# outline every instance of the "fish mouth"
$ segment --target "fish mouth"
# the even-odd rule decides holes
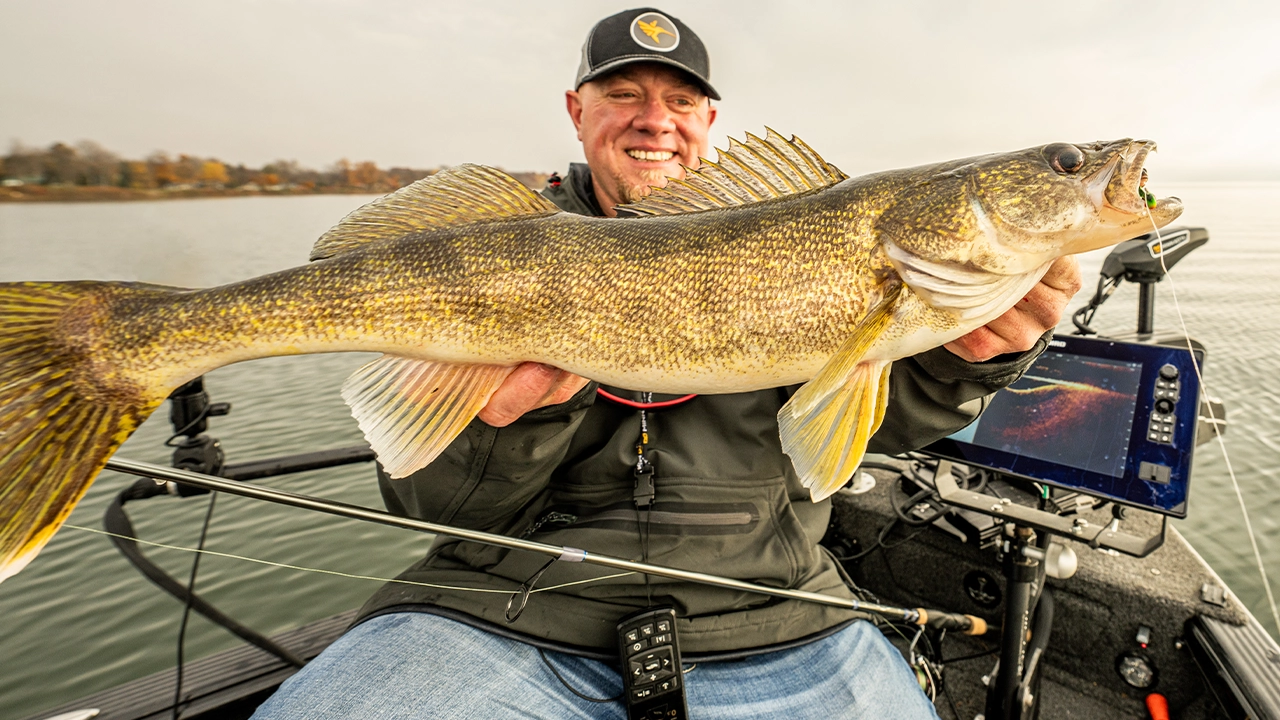
[[[1087,181],[1099,206],[1127,215],[1151,215],[1153,220],[1161,226],[1177,217],[1182,211],[1182,201],[1175,197],[1157,198],[1145,187],[1147,176],[1144,164],[1149,154],[1157,149],[1155,141],[1138,140],[1129,142],[1126,148],[1119,151]]]

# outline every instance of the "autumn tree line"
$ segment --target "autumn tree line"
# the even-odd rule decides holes
[[[139,197],[281,193],[322,193],[389,192],[436,172],[436,169],[380,168],[373,162],[351,162],[343,158],[322,171],[306,168],[291,160],[278,160],[258,168],[184,154],[173,156],[160,150],[141,160],[124,159],[95,142],[86,140],[72,145],[57,142],[45,148],[30,147],[15,141],[0,162],[0,199],[76,199],[85,196],[107,199]],[[533,187],[541,187],[547,177],[539,173],[512,173],[518,179]]]

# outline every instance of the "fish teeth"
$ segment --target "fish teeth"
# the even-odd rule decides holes
[[[639,160],[664,162],[671,159],[675,153],[668,151],[655,151],[633,150],[626,150],[629,156]]]

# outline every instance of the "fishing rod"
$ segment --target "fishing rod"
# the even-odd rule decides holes
[[[593,553],[583,549],[548,544],[403,517],[355,505],[235,481],[185,470],[117,457],[106,462],[107,469],[132,475],[176,483],[389,526],[449,536],[489,545],[537,553],[565,562],[578,562],[742,591],[872,613],[895,622],[924,626],[940,630],[952,630],[971,635],[984,635],[988,629],[985,621],[979,617],[924,608],[902,608],[806,591],[772,587],[704,573],[665,567]]]

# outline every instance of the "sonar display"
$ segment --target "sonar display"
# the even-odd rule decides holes
[[[1017,382],[997,393],[979,421],[951,437],[956,440],[1021,456],[1027,456],[1117,478],[1123,477],[1143,363],[1108,360],[1046,351]]]

